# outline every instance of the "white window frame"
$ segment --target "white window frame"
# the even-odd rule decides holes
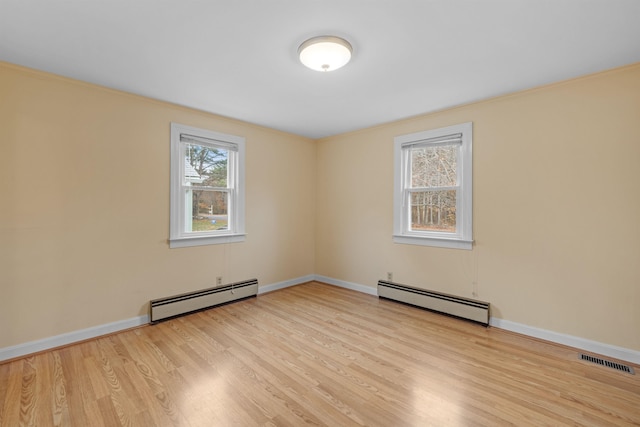
[[[393,239],[396,243],[471,250],[473,245],[472,226],[472,122],[394,137],[394,222]],[[461,143],[458,148],[456,214],[456,232],[420,231],[411,230],[411,211],[409,195],[410,179],[409,151],[411,146],[436,144],[446,136],[460,134]]]
[[[169,244],[170,248],[174,248],[240,242],[246,240],[245,225],[245,138],[179,124],[171,122],[171,172],[170,195],[170,233]],[[230,229],[224,230],[219,230],[207,232],[187,232],[185,226],[191,207],[186,205],[184,193],[183,178],[185,167],[184,147],[186,143],[181,141],[181,136],[188,137],[199,144],[228,149],[229,153],[228,164],[228,208]]]

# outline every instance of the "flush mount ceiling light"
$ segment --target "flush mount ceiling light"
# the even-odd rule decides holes
[[[299,46],[298,52],[301,62],[306,66],[317,71],[333,71],[347,64],[351,58],[352,50],[351,44],[345,40],[341,38],[333,36],[319,36],[307,40]]]

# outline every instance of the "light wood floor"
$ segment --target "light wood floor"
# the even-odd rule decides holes
[[[632,375],[578,360],[576,350],[535,340],[493,328],[489,328],[333,286],[312,282],[206,311],[25,358],[0,365],[0,425],[149,426],[289,426],[312,425],[341,426],[432,426],[573,425],[602,426],[640,425],[640,375]]]

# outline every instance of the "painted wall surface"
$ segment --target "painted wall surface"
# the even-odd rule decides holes
[[[0,348],[147,314],[148,300],[211,286],[218,275],[228,282],[257,277],[263,286],[313,274],[372,287],[391,270],[397,282],[490,301],[496,318],[640,351],[640,198],[640,64],[532,90],[317,141],[181,107],[0,63]],[[468,251],[404,245],[392,243],[393,137],[468,121],[474,122],[474,250]],[[169,128],[171,121],[245,137],[247,142],[247,242],[178,249],[168,249],[169,211]]]
[[[391,271],[396,282],[489,301],[496,318],[640,351],[640,123],[640,63],[612,71],[418,117],[318,141],[317,190],[316,274],[373,287]],[[470,121],[474,124],[474,249],[469,251],[396,244],[392,242],[393,137]]]
[[[0,63],[0,310],[0,348],[147,314],[148,300],[213,286],[216,276],[223,276],[225,283],[256,277],[263,286],[314,273],[315,174],[316,146],[312,140],[221,117]],[[246,137],[246,218],[247,240],[242,243],[175,249],[168,249],[169,217],[170,121]]]

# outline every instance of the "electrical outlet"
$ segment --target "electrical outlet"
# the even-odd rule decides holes
[[[216,279],[216,284],[217,286],[222,285],[222,276],[217,276]]]
[[[393,273],[391,272],[387,272],[387,281],[392,281],[393,279]]]

